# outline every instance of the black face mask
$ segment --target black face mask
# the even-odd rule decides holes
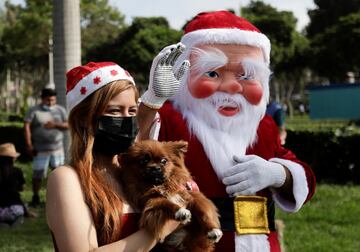
[[[138,131],[138,127],[136,117],[124,117],[104,116],[99,117],[99,124],[95,136],[94,149],[104,154],[110,155],[114,155],[126,151],[134,141]]]

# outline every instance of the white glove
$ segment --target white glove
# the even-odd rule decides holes
[[[258,156],[254,155],[247,155],[240,157],[234,156],[233,158],[235,162],[238,162],[234,166],[228,169],[224,173],[224,177],[222,181],[226,186],[226,192],[230,195],[253,195],[257,192],[265,188],[269,187],[273,187],[277,188],[282,186],[286,179],[286,175],[285,168],[280,164],[273,162],[268,161]]]
[[[179,88],[181,79],[188,70],[190,66],[189,60],[185,60],[178,69],[174,73],[174,65],[179,56],[184,52],[185,48],[183,44],[179,43],[177,44],[171,45],[164,48],[154,59],[151,66],[149,82],[148,88],[146,92],[142,95],[141,100],[144,104],[151,108],[159,109],[167,99],[175,95]]]

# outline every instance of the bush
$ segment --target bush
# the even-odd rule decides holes
[[[0,121],[3,122],[23,122],[24,116],[20,114],[9,113],[0,111]]]
[[[318,182],[336,183],[340,184],[347,183],[360,183],[360,160],[359,156],[360,142],[360,134],[357,132],[352,132],[351,128],[347,127],[348,128],[337,128],[336,130],[320,131],[298,131],[288,130],[288,134],[285,147],[291,150],[302,160],[308,163],[312,168],[316,176]]]
[[[353,183],[360,184],[360,160],[359,156],[360,144],[360,133],[358,127],[350,126],[343,126],[341,127],[327,127],[320,130],[309,129],[309,127],[305,127],[300,130],[287,129],[288,134],[285,147],[291,150],[302,160],[308,163],[312,168],[316,176],[318,182],[335,183],[341,184],[346,183]],[[0,123],[0,143],[11,142],[15,144],[17,151],[23,154],[18,158],[22,161],[29,161],[30,157],[26,155],[25,148],[25,140],[23,130],[23,123]]]

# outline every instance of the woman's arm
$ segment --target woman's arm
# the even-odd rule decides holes
[[[74,170],[68,167],[63,166],[56,169],[51,173],[48,179],[46,199],[46,210],[47,220],[50,230],[53,232],[59,251],[73,252],[92,251],[114,251],[118,252],[123,251],[148,251],[157,244],[152,235],[146,231],[142,229],[123,239],[108,245],[103,246],[99,248],[98,245],[95,227],[90,210],[85,202],[78,177]],[[178,223],[174,221],[169,223],[165,229],[165,233],[169,233],[177,227]]]
[[[138,123],[139,125],[138,140],[146,140],[150,138],[150,132],[154,122],[154,119],[158,110],[158,109],[151,108],[147,106],[143,103],[140,103],[137,116]]]

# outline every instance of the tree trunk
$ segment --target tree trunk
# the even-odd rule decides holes
[[[72,68],[81,64],[81,42],[80,19],[80,4],[79,0],[53,0],[53,25],[54,71],[54,78],[57,94],[58,103],[66,108],[66,72]],[[67,133],[64,142],[66,157],[68,157],[69,138]]]

